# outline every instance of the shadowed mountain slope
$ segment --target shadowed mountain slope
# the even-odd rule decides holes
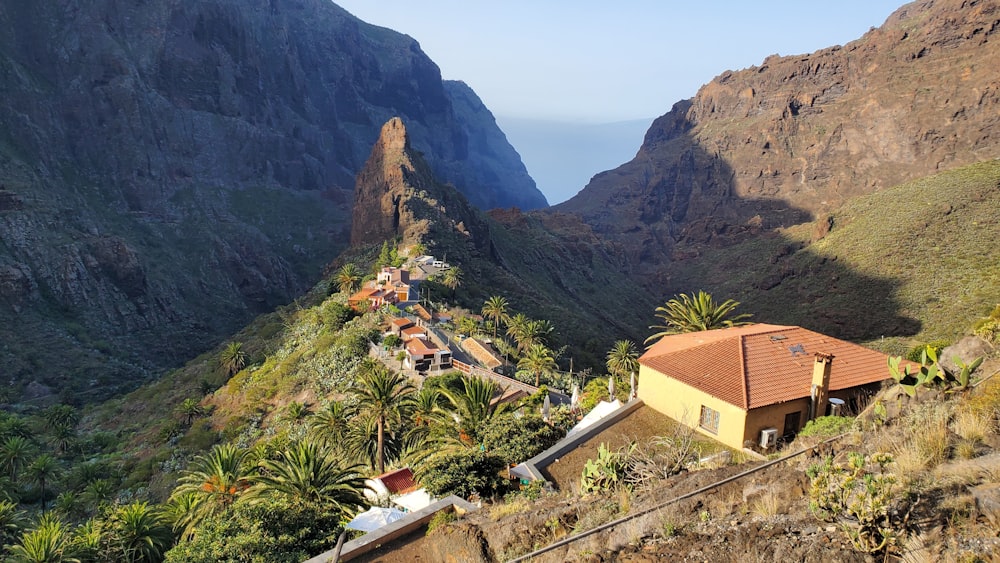
[[[105,395],[185,359],[262,312],[295,298],[316,281],[323,267],[347,246],[354,179],[386,119],[396,114],[408,119],[413,143],[433,170],[477,205],[537,208],[547,204],[486,108],[466,86],[442,82],[438,68],[410,37],[363,23],[326,0],[283,1],[125,2],[109,0],[81,3],[59,0],[45,3],[7,2],[0,4],[0,341],[0,357],[17,399],[23,384],[34,380],[34,397],[65,389],[76,398]]]

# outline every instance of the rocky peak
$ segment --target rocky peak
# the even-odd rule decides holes
[[[404,243],[431,242],[428,237],[460,233],[474,246],[488,238],[472,236],[489,232],[482,217],[454,187],[440,184],[421,155],[411,148],[408,132],[401,118],[393,117],[383,125],[381,132],[363,169],[358,175],[355,187],[351,245],[375,244],[399,236]]]

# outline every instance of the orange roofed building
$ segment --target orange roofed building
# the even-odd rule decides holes
[[[877,388],[878,384],[889,377],[886,354],[799,327],[762,324],[664,336],[639,358],[640,368],[638,395],[648,406],[731,447],[740,449],[750,444],[771,447],[778,436],[792,436],[811,418],[825,415],[832,405],[834,410]]]

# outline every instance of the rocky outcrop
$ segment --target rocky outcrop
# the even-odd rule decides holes
[[[458,242],[457,246],[483,247],[489,245],[489,229],[484,219],[455,188],[440,184],[421,155],[412,149],[406,127],[400,118],[394,117],[384,125],[365,166],[358,176],[355,190],[351,239],[351,245],[375,244],[398,237],[404,245],[420,242],[430,247],[439,246],[446,249]]]
[[[43,3],[8,2],[0,5],[0,342],[0,360],[15,385],[37,378],[45,384],[85,381],[95,396],[122,388],[202,349],[251,318],[299,295],[317,279],[324,265],[348,244],[353,186],[383,123],[397,114],[406,120],[412,144],[439,178],[456,186],[474,205],[537,208],[547,204],[489,114],[466,87],[442,82],[438,68],[410,37],[363,23],[327,0],[234,0],[139,2],[57,0]]]
[[[849,198],[954,167],[1000,156],[1000,6],[996,1],[927,0],[903,6],[883,26],[850,43],[799,56],[769,57],[760,66],[722,74],[703,87],[693,99],[680,102],[653,123],[635,160],[596,176],[580,194],[554,210],[578,213],[604,237],[624,245],[633,268],[652,283],[671,263],[696,254],[689,249],[700,244],[722,245],[777,227],[800,223],[835,209]]]

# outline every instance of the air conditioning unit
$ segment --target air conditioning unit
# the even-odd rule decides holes
[[[773,428],[769,428],[761,431],[759,444],[762,449],[768,449],[772,448],[776,445],[777,435],[777,429]]]

